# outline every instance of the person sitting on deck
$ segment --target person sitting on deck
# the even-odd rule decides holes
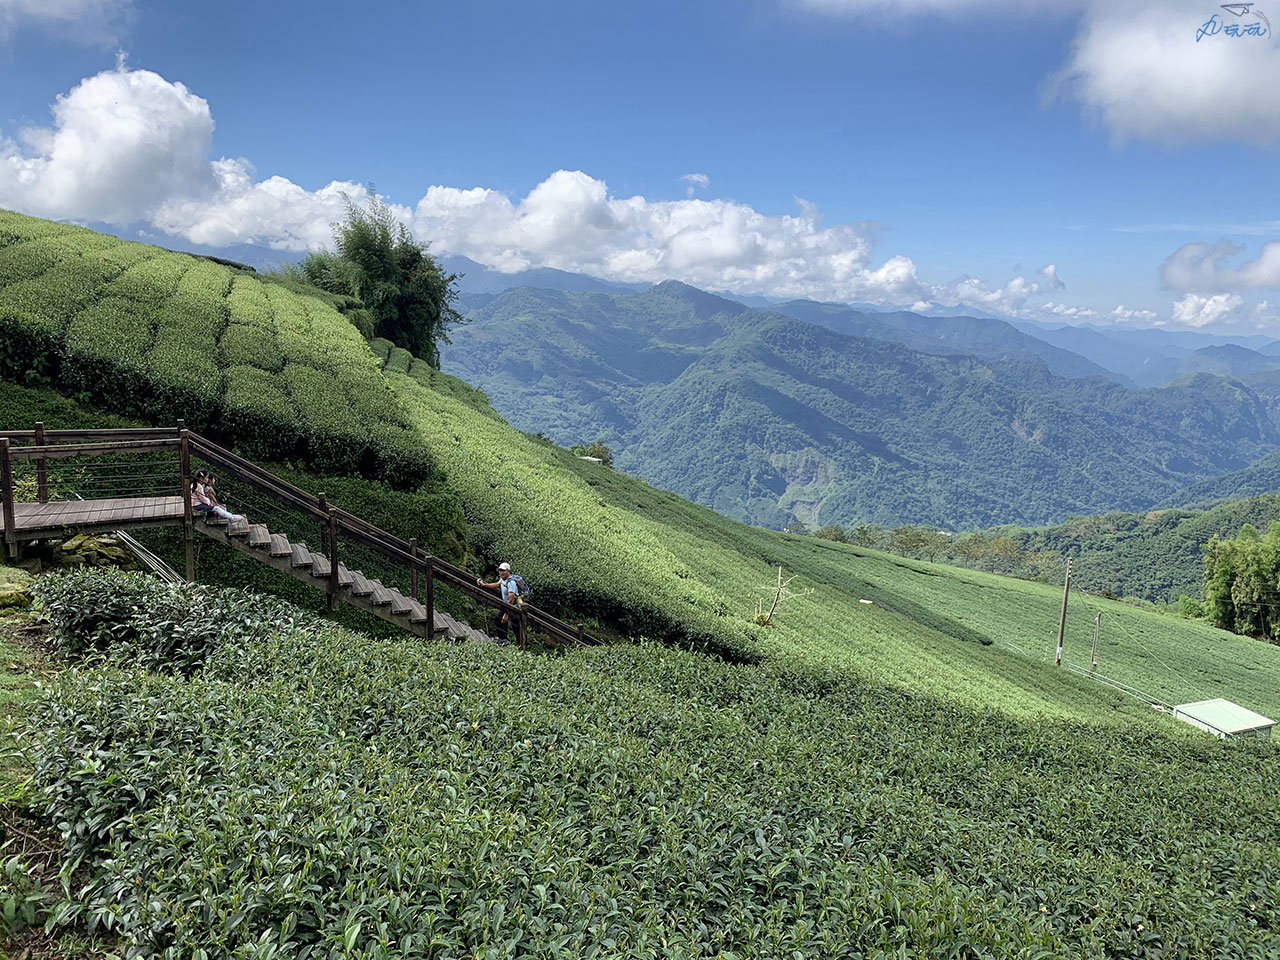
[[[503,603],[512,606],[518,606],[524,593],[522,578],[512,575],[509,563],[503,562],[498,566],[499,580],[492,582],[486,582],[481,578],[477,578],[477,585],[500,591]],[[500,644],[507,641],[510,617],[509,613],[503,612],[495,624],[494,637]]]
[[[233,514],[218,502],[214,485],[216,481],[213,475],[207,471],[201,470],[194,475],[191,484],[191,508],[193,513],[209,514],[231,522],[245,519],[241,516]]]

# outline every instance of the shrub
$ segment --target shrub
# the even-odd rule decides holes
[[[269,332],[273,330],[272,309],[261,282],[247,275],[238,275],[233,278],[227,299],[229,318],[232,322],[257,326]]]
[[[380,337],[370,341],[369,346],[377,358],[385,363],[395,346],[391,341]]]
[[[0,305],[0,377],[21,382],[45,382],[56,377],[60,369],[62,340],[61,331],[56,323],[44,317]]]
[[[228,367],[243,365],[252,365],[266,371],[279,371],[283,366],[283,358],[275,344],[273,335],[268,331],[255,326],[232,322],[225,329],[219,342],[222,365]]]
[[[386,360],[386,369],[391,372],[404,374],[408,374],[410,366],[414,359],[412,355],[409,351],[399,347],[395,347],[390,352]]]
[[[289,396],[283,391],[277,378],[256,367],[241,365],[227,368],[223,418],[218,433],[233,437],[249,458],[288,459],[297,455],[299,432],[297,418]]]
[[[181,279],[194,261],[191,257],[174,254],[144,260],[130,267],[107,285],[102,292],[103,297],[119,297],[137,301],[154,311],[157,301],[163,302],[174,295]]]

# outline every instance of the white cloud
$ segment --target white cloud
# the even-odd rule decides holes
[[[437,250],[463,254],[501,271],[512,272],[539,265],[632,281],[656,281],[674,277],[709,288],[784,296],[910,301],[924,291],[911,260],[897,255],[874,265],[870,237],[855,225],[824,226],[814,205],[801,202],[795,215],[765,215],[744,204],[726,200],[653,201],[641,196],[615,197],[605,183],[581,171],[556,171],[519,200],[489,189],[432,186],[416,207],[413,224],[420,236],[433,238]]]
[[[1225,291],[1274,287],[1280,287],[1280,240],[1263,244],[1258,257],[1233,267],[1226,262],[1247,249],[1223,239],[1216,243],[1192,243],[1184,245],[1170,255],[1161,268],[1161,279],[1166,286],[1179,291]]]
[[[1189,293],[1180,300],[1174,303],[1172,314],[1174,323],[1197,328],[1232,320],[1243,305],[1243,299],[1237,294],[1218,294],[1207,296],[1195,293]]]
[[[133,5],[132,0],[0,0],[0,42],[5,41],[20,29],[29,26],[55,30],[61,38],[79,42],[110,46],[118,41],[121,31],[131,17]]]
[[[1098,114],[1117,139],[1142,138],[1175,143],[1219,139],[1266,143],[1280,139],[1280,43],[1273,37],[1228,36],[1225,31],[1196,40],[1200,27],[1216,14],[1221,24],[1263,23],[1255,13],[1241,19],[1206,0],[1075,0],[1039,4],[1022,0],[919,0],[909,6],[878,0],[792,0],[793,4],[817,13],[852,15],[879,21],[910,23],[923,14],[967,16],[1079,17],[1079,26],[1066,63],[1047,80],[1047,98],[1071,97]],[[1255,5],[1280,29],[1280,4],[1263,3]]]
[[[1153,321],[1157,319],[1158,314],[1154,311],[1142,309],[1134,309],[1128,308],[1123,305],[1119,305],[1111,312],[1111,316],[1120,321],[1140,320],[1147,322]]]
[[[210,165],[217,182],[215,190],[203,196],[177,196],[160,206],[150,221],[162,231],[208,246],[224,246],[242,243],[260,244],[281,250],[313,250],[330,244],[333,224],[344,219],[346,198],[361,205],[371,196],[364,186],[348,181],[334,181],[316,191],[308,191],[280,175],[254,182],[254,170],[246,160],[223,158]],[[405,223],[411,218],[411,210],[391,204],[392,211]]]
[[[1124,3],[1094,2],[1088,8],[1073,44],[1072,54],[1053,86],[1054,92],[1068,93],[1099,113],[1118,140],[1133,137],[1172,142],[1184,142],[1219,138],[1267,143],[1280,138],[1280,47],[1272,38],[1208,36],[1197,42],[1197,29],[1214,15],[1235,23],[1235,16],[1204,0],[1133,0]],[[1242,23],[1258,21],[1256,15],[1238,21]]]
[[[1047,302],[1039,308],[1041,314],[1058,318],[1073,319],[1084,319],[1096,316],[1096,312],[1090,308],[1068,305],[1059,303]]]
[[[20,142],[0,138],[0,206],[17,207],[34,214],[56,218],[126,223],[147,217],[172,196],[214,190],[216,181],[207,159],[214,127],[208,104],[180,83],[170,83],[153,72],[120,68],[85,79],[53,104],[53,126],[18,131]]]
[[[686,183],[686,198],[692,198],[698,189],[706,189],[710,184],[709,178],[706,174],[700,173],[689,173],[681,176],[677,179]]]

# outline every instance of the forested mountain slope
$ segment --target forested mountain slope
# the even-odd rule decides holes
[[[1007,522],[1038,523],[1111,508],[1144,509],[1197,480],[1236,469],[1276,448],[1280,435],[1253,393],[1237,383],[1204,375],[1167,388],[1137,391],[1097,378],[1064,380],[1040,365],[923,354],[884,340],[845,336],[818,325],[750,309],[680,284],[666,283],[634,296],[521,289],[505,292],[474,313],[443,353],[445,367],[487,390],[498,410],[520,428],[566,443],[605,438],[622,468],[741,519],[778,528],[795,516],[810,523],[927,522],[951,529]]]
[[[1019,329],[1009,322],[995,319],[970,317],[931,317],[904,311],[869,314],[841,305],[798,300],[771,306],[772,311],[822,326],[847,335],[894,341],[924,353],[974,356],[992,360],[1041,361],[1054,373],[1066,377],[1100,376],[1132,385],[1126,377],[1071,351],[1053,345]]]

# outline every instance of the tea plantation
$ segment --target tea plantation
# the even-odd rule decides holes
[[[177,590],[125,575],[95,572],[44,582],[40,592],[68,650],[90,655],[92,668],[66,671],[34,708],[24,742],[36,775],[32,808],[63,828],[84,885],[65,908],[91,927],[117,930],[128,956],[575,957],[1269,957],[1279,949],[1277,754],[1256,744],[1048,722],[1031,724],[839,672],[777,664],[737,666],[653,645],[618,646],[541,659],[498,648],[456,647],[357,636],[240,591]]]
[[[230,266],[0,212],[0,422],[8,428],[189,421],[310,488],[479,572],[507,559],[537,590],[537,603],[620,641],[606,648],[542,656],[362,635],[250,591],[171,587],[107,572],[44,580],[40,590],[68,668],[20,717],[29,814],[56,829],[69,854],[63,920],[117,933],[126,957],[1280,957],[1280,753],[1268,742],[1221,743],[1105,686],[1051,664],[1062,589],[747,527],[509,427],[479,392],[382,340],[368,344],[330,304]],[[1095,614],[1103,612],[1098,670],[1172,703],[1221,695],[1280,717],[1280,647],[1080,594],[1069,605],[1066,661],[1087,665]],[[800,592],[767,628],[753,621],[780,566]],[[200,572],[235,584],[238,568],[201,559]]]

